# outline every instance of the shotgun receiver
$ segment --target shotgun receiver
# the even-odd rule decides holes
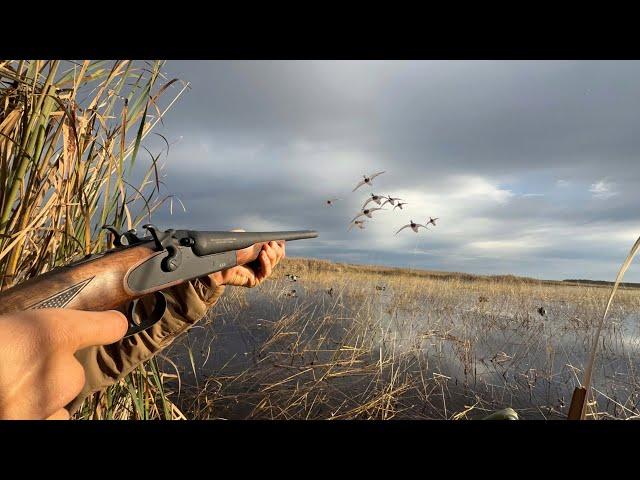
[[[154,225],[143,225],[150,235],[145,237],[138,237],[134,229],[121,234],[111,226],[104,226],[113,234],[115,247],[98,254],[89,255],[77,261],[32,278],[0,293],[0,314],[30,309],[51,308],[70,308],[82,310],[99,311],[114,309],[130,302],[126,314],[129,321],[129,328],[125,336],[129,336],[148,328],[162,318],[168,305],[161,291],[169,287],[239,265],[244,265],[257,259],[264,243],[281,240],[288,241],[318,237],[318,232],[310,230],[269,232],[241,232],[174,230],[159,231]],[[149,294],[155,295],[156,300],[153,312],[146,318],[136,322],[136,310],[138,299]]]

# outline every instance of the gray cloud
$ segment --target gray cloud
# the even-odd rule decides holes
[[[635,126],[640,122],[640,62],[630,62],[191,62],[168,62],[169,74],[192,82],[192,88],[168,115],[160,132],[172,141],[182,137],[172,148],[167,163],[167,183],[171,191],[181,194],[189,212],[160,210],[155,222],[193,228],[315,228],[321,231],[321,239],[291,245],[290,252],[332,259],[482,273],[511,273],[556,278],[587,276],[611,279],[640,230],[636,207],[640,199],[637,187],[640,171],[636,157],[640,144]],[[347,222],[360,207],[369,191],[405,197],[410,204],[404,212],[383,212],[363,231],[346,232]],[[428,215],[443,217],[437,228],[416,239],[412,231],[394,238],[393,232],[410,218],[420,222]],[[372,189],[349,193],[362,174],[386,168]],[[335,196],[344,198],[332,208],[323,207],[323,199]],[[640,279],[632,266],[627,279]]]

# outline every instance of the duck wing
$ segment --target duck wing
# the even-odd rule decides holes
[[[362,208],[362,210],[364,210],[368,204],[372,201],[373,201],[373,197],[368,198],[367,200],[364,204]]]
[[[404,226],[399,229],[395,234],[396,235],[401,231],[406,228],[411,226],[411,224],[408,224]]]
[[[354,192],[361,186],[365,184],[365,180],[364,179],[360,181],[357,185],[352,191],[353,192]]]
[[[377,176],[381,174],[385,173],[385,171],[381,171],[379,172],[378,172],[370,176],[369,179],[371,180]]]
[[[351,224],[352,223],[360,217],[366,214],[362,213],[361,213],[359,214],[351,220]]]

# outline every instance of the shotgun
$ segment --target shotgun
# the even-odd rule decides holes
[[[161,231],[151,224],[142,226],[150,235],[143,237],[137,236],[135,229],[120,233],[112,226],[103,226],[113,234],[114,247],[98,254],[88,255],[73,263],[57,268],[32,278],[0,293],[0,314],[32,309],[51,308],[69,308],[81,310],[100,311],[115,309],[129,302],[126,315],[130,322],[125,338],[150,327],[162,318],[168,305],[162,290],[196,278],[239,265],[244,265],[256,260],[264,244],[273,241],[288,241],[318,237],[318,232],[310,230],[266,232],[241,232],[174,230]],[[136,314],[138,299],[152,293],[157,299],[150,315],[137,321]]]

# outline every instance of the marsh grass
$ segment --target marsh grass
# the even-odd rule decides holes
[[[176,79],[167,79],[162,72],[163,62],[102,61],[0,60],[0,289],[4,289],[84,255],[98,252],[112,245],[101,225],[109,224],[119,229],[133,229],[172,196],[162,194],[160,154],[149,151],[143,142],[188,85]],[[173,418],[180,415],[162,394],[162,378],[154,361],[108,391],[97,401],[86,402],[80,418]]]
[[[572,388],[580,384],[599,317],[608,302],[608,287],[486,277],[396,270],[391,275],[385,268],[342,265],[308,259],[286,259],[271,279],[255,290],[229,289],[201,328],[189,333],[190,360],[183,345],[175,345],[166,355],[183,368],[180,393],[173,386],[168,394],[189,418],[313,419],[458,419],[481,418],[489,412],[512,405],[523,418],[565,418]],[[637,418],[640,386],[636,372],[640,362],[638,335],[628,317],[637,313],[640,302],[640,290],[627,288],[619,291],[600,345],[603,358],[594,386],[596,397],[590,418]],[[280,295],[292,287],[301,293],[296,299]],[[295,273],[301,280],[291,283],[283,274]],[[197,384],[190,373],[192,360],[196,363]],[[536,310],[544,305],[548,313],[544,318]]]

